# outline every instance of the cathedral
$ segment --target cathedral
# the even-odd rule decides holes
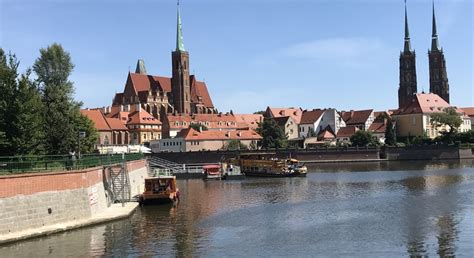
[[[416,58],[416,53],[411,47],[410,35],[409,30],[407,8],[405,2],[405,30],[404,49],[400,54],[399,60],[400,64],[399,68],[400,70],[399,85],[398,94],[399,108],[407,107],[412,102],[417,91]],[[448,103],[450,102],[449,93],[449,86],[446,68],[446,63],[443,50],[439,45],[436,23],[435,11],[433,2],[432,27],[432,40],[431,49],[428,51],[429,63],[430,93],[436,94]]]
[[[134,73],[129,72],[125,86],[124,91],[116,94],[109,112],[111,113],[124,112],[129,112],[132,107],[139,106],[157,119],[162,120],[166,114],[214,114],[218,112],[214,106],[205,83],[197,80],[197,78],[189,73],[189,53],[185,50],[184,46],[180,12],[178,3],[177,14],[177,28],[176,49],[172,53],[171,57],[172,61],[172,78],[152,75],[148,74],[143,60],[139,59]]]

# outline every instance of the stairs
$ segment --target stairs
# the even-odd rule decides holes
[[[126,165],[123,163],[119,165],[104,166],[103,171],[103,175],[104,187],[107,194],[108,199],[108,203],[122,203],[129,202],[131,198],[130,187],[130,183]]]

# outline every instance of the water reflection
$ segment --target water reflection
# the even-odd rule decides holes
[[[307,178],[267,179],[249,179],[238,181],[219,181],[183,180],[178,181],[183,201],[177,206],[152,206],[142,207],[129,219],[0,247],[0,257],[47,256],[269,256],[390,256],[434,256],[469,255],[474,253],[471,246],[474,241],[474,170],[471,162],[437,162],[433,163],[406,164],[398,166],[391,164],[351,164],[338,164],[317,166],[318,173],[309,173]],[[367,167],[376,166],[378,171],[368,172]]]

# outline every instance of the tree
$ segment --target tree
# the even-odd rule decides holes
[[[388,145],[395,145],[396,143],[396,134],[393,122],[391,118],[388,118],[387,121],[386,129],[385,134],[385,144]]]
[[[193,125],[192,123],[189,127],[197,131],[206,131],[209,129],[206,126],[198,124],[193,123]]]
[[[229,140],[225,145],[223,148],[223,150],[246,150],[249,148],[244,144],[240,142],[242,141],[238,140]]]
[[[0,98],[0,129],[3,133],[4,141],[0,148],[3,155],[41,154],[43,150],[42,146],[43,138],[42,105],[40,99],[40,94],[35,83],[29,79],[30,73],[30,69],[19,77],[17,70],[18,70],[19,62],[14,54],[9,54],[8,58],[0,48],[0,87],[2,94]]]
[[[286,148],[287,144],[287,138],[282,128],[277,125],[275,121],[271,118],[265,117],[263,121],[258,125],[257,132],[263,137],[260,143],[261,147],[266,148]]]
[[[443,109],[443,112],[439,113],[435,113],[431,114],[431,124],[437,127],[445,125],[444,126],[449,126],[449,133],[453,133],[456,132],[463,122],[460,116],[457,112],[455,108],[451,107],[450,107]]]
[[[447,130],[443,130],[447,133],[444,134],[448,143],[452,143],[453,139],[454,136],[458,129],[461,125],[463,121],[462,120],[456,109],[452,107],[448,107],[443,110],[443,112],[439,113],[435,113],[431,114],[431,124],[436,128],[440,127],[441,126],[445,126],[449,127],[449,131]]]
[[[98,132],[95,128],[94,123],[87,117],[79,113],[78,113],[75,119],[75,123],[76,127],[75,133],[78,137],[77,139],[78,143],[78,149],[82,153],[88,153],[93,152],[94,148],[99,136]],[[81,132],[85,134],[84,138],[79,137]]]
[[[79,145],[79,134],[81,121],[88,128],[86,120],[81,118],[80,111],[81,103],[76,102],[73,98],[74,90],[73,83],[69,81],[69,77],[74,68],[69,53],[64,50],[61,45],[55,43],[40,51],[40,56],[35,62],[33,66],[34,71],[38,77],[37,82],[39,83],[42,94],[42,100],[44,107],[44,117],[45,147],[48,153],[53,154],[64,154],[77,149]],[[80,141],[91,142],[96,137],[93,133],[86,136],[87,139],[83,139]]]
[[[362,130],[360,130],[350,137],[350,142],[351,140],[352,145],[361,147],[371,145],[376,145],[377,143],[373,136],[370,132]]]

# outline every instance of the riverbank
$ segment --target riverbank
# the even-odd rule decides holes
[[[53,234],[70,230],[99,224],[109,222],[126,218],[130,217],[139,205],[137,202],[124,203],[126,204],[122,208],[122,204],[114,204],[105,210],[94,215],[89,218],[75,221],[70,221],[42,227],[40,228],[34,228],[2,235],[0,235],[0,244],[3,244],[16,241]]]

